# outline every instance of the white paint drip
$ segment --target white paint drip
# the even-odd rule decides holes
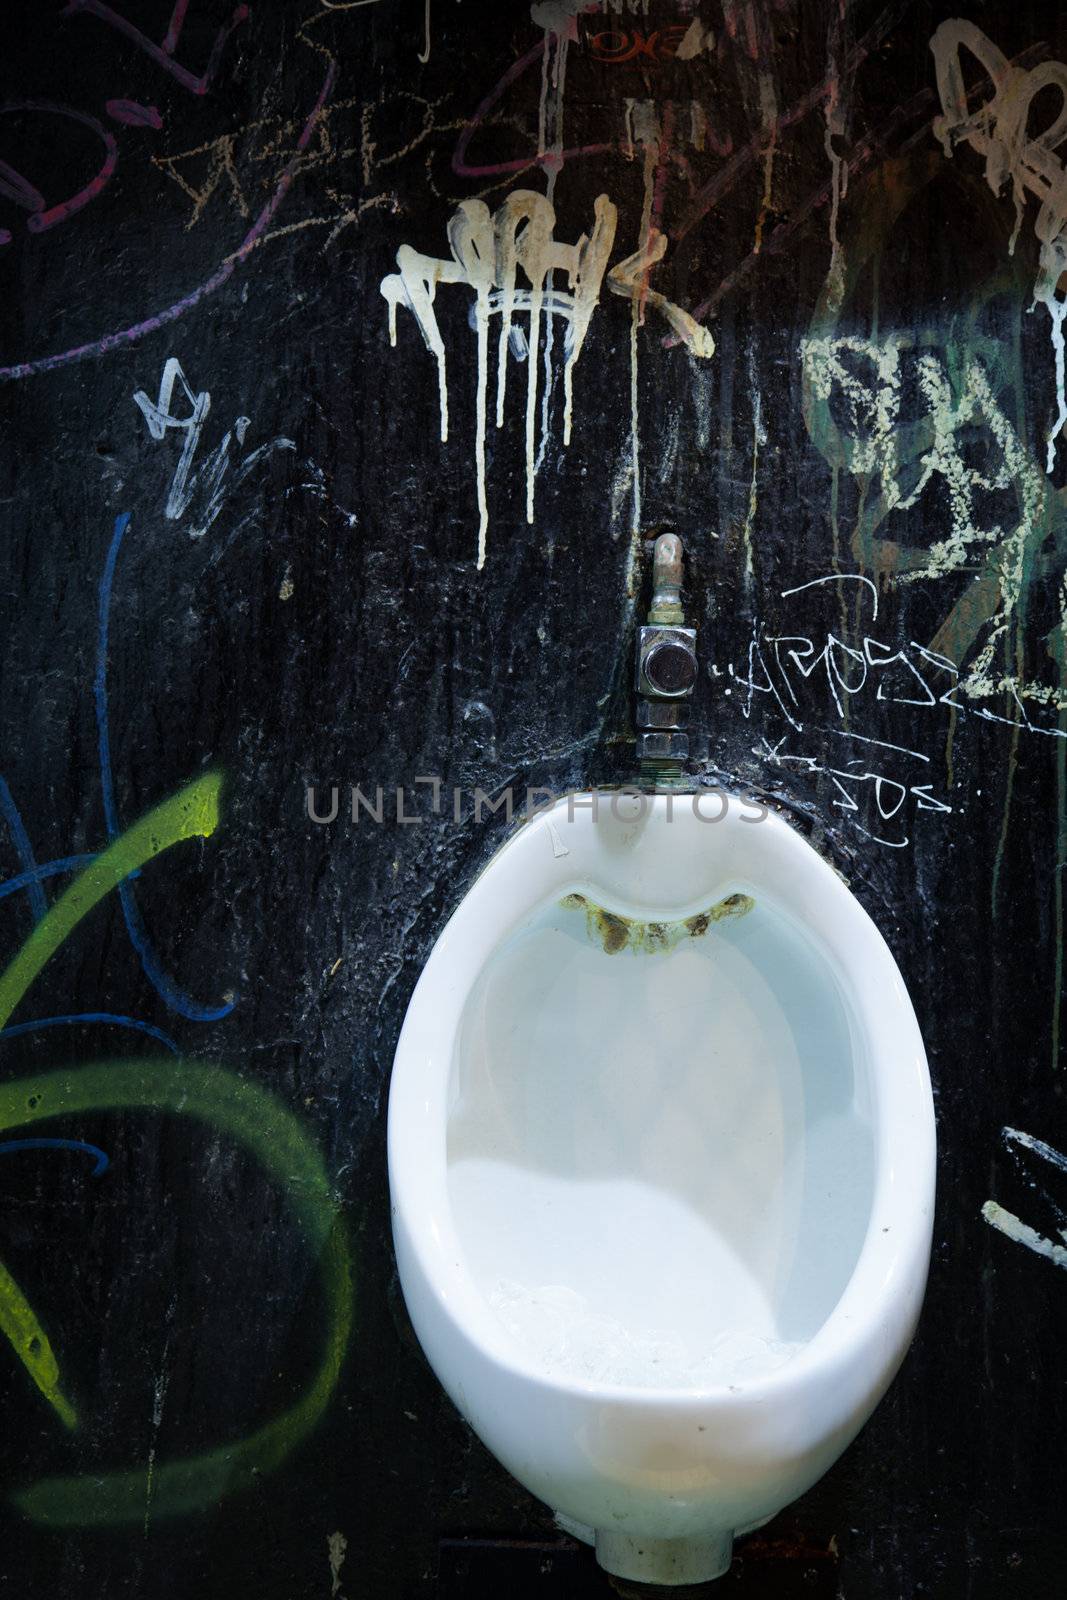
[[[667,246],[666,237],[652,227],[644,247],[611,268],[607,275],[608,287],[612,292],[631,299],[638,297],[661,314],[672,330],[698,358],[711,359],[715,350],[715,343],[711,331],[698,322],[686,310],[646,284],[647,274],[653,266],[663,259]]]
[[[1051,335],[1054,353],[1054,362],[1057,399],[1057,414],[1049,434],[1046,447],[1046,473],[1051,473],[1054,467],[1056,443],[1067,420],[1067,389],[1065,385],[1065,355],[1064,320],[1067,315],[1067,301],[1054,296],[1045,301],[1052,321]]]
[[[641,526],[642,514],[640,463],[639,398],[639,354],[638,333],[643,320],[644,305],[648,290],[648,277],[651,264],[650,249],[653,233],[652,217],[656,175],[660,152],[660,126],[653,109],[653,114],[645,116],[638,138],[643,147],[643,201],[639,235],[641,242],[638,255],[648,263],[633,281],[635,291],[631,300],[630,353],[630,402],[632,489],[632,531],[636,532]],[[624,267],[634,260],[631,256]]]
[[[767,442],[767,433],[762,417],[762,404],[754,355],[751,347],[748,354],[749,379],[751,387],[753,414],[752,468],[748,503],[743,532],[744,564],[743,574],[746,590],[751,590],[754,580],[753,549],[753,532],[757,506],[758,463],[760,450]]]
[[[638,379],[638,334],[641,320],[639,300],[635,298],[631,305],[630,348],[630,430],[632,506],[631,528],[634,532],[641,527],[642,513],[640,462],[639,398]]]
[[[448,409],[446,355],[433,307],[437,284],[442,281],[456,283],[466,281],[458,261],[448,262],[421,255],[408,245],[402,245],[396,254],[399,273],[382,280],[381,290],[389,305],[389,334],[391,346],[395,347],[397,331],[396,306],[402,301],[414,314],[426,344],[436,359],[438,370],[441,442],[448,440]],[[459,210],[487,209],[482,202],[468,201]]]
[[[557,178],[563,167],[565,90],[568,49],[572,39],[578,36],[571,8],[542,8],[535,5],[531,9],[532,19],[545,27],[538,120],[538,158],[545,175],[545,197],[553,205]],[[548,447],[551,421],[552,365],[555,331],[554,318],[550,315],[547,321],[544,355],[545,378],[542,397],[540,446],[530,474],[533,480],[542,466]],[[565,404],[564,443],[568,443],[570,428],[570,368],[565,362]],[[550,298],[555,291],[555,270],[549,267],[544,283]]]
[[[339,1595],[341,1587],[341,1570],[345,1560],[348,1544],[348,1540],[342,1532],[338,1531],[329,1535],[327,1541],[331,1583],[331,1600]]]
[[[844,268],[839,233],[840,208],[847,193],[849,167],[840,150],[847,134],[842,104],[842,73],[838,47],[839,32],[845,16],[847,0],[838,0],[837,21],[831,27],[828,46],[829,68],[827,77],[828,91],[826,100],[824,146],[831,168],[831,200],[829,230],[831,257],[828,275],[830,289],[831,311],[839,309],[844,293]]]
[[[443,441],[447,439],[448,408],[445,348],[434,310],[434,291],[438,282],[463,283],[475,289],[474,319],[478,345],[478,374],[476,408],[476,475],[479,511],[479,568],[484,564],[488,515],[485,484],[485,423],[489,316],[499,313],[501,320],[497,350],[496,422],[503,426],[509,346],[512,350],[515,313],[528,312],[528,329],[521,347],[527,361],[526,431],[527,483],[527,519],[534,520],[534,453],[540,324],[543,310],[569,322],[565,348],[565,444],[570,439],[572,377],[597,301],[614,237],[617,212],[605,195],[596,200],[593,232],[570,247],[554,239],[555,211],[547,197],[525,189],[513,192],[492,217],[483,201],[463,201],[449,226],[451,262],[424,256],[404,245],[398,253],[399,272],[384,279],[380,288],[390,306],[392,338],[396,304],[403,303],[411,310],[438,365]],[[572,292],[545,294],[546,277],[555,266],[566,272]],[[520,267],[532,287],[526,291],[516,288]]]
[[[556,316],[566,323],[563,368],[563,446],[569,446],[573,425],[573,375],[600,293],[617,227],[617,209],[606,194],[596,199],[592,233],[569,247],[555,241],[554,191],[563,162],[565,88],[568,46],[577,36],[576,16],[589,9],[588,0],[534,0],[529,15],[545,33],[538,117],[538,161],[546,175],[546,194],[521,189],[510,194],[492,218],[483,201],[463,201],[448,227],[451,261],[422,255],[406,244],[397,253],[398,272],[383,279],[380,289],[387,302],[390,346],[397,343],[397,306],[403,303],[413,312],[426,344],[437,362],[441,441],[447,443],[449,423],[446,350],[434,309],[438,283],[463,283],[475,290],[473,319],[477,342],[475,473],[479,521],[477,566],[483,568],[487,553],[486,428],[489,317],[501,315],[496,352],[496,427],[504,425],[509,354],[527,362],[525,433],[527,523],[534,521],[536,477],[548,444]],[[606,274],[610,291],[631,300],[631,474],[634,527],[640,521],[640,498],[637,335],[647,302],[696,355],[708,359],[715,351],[713,336],[688,313],[649,285],[649,274],[666,252],[667,242],[652,223],[655,172],[661,144],[655,102],[626,102],[631,155],[637,142],[644,146],[645,192],[639,249]],[[694,21],[683,40],[687,57],[714,46],[712,32]],[[542,313],[546,318],[540,448],[535,451]],[[647,0],[625,0],[632,11],[647,15]],[[556,271],[567,273],[568,291],[556,290]],[[430,50],[429,5],[426,1],[426,59]],[[525,334],[515,324],[516,314],[528,313]],[[609,10],[621,11],[624,0],[605,0]],[[520,268],[531,287],[518,289]]]

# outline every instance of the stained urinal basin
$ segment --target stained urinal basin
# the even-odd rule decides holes
[[[927,1059],[905,985],[879,932],[835,871],[780,817],[753,823],[735,802],[719,825],[701,822],[687,803],[658,797],[643,816],[558,806],[523,826],[483,870],[442,931],[413,994],[397,1049],[389,1105],[389,1163],[397,1268],[417,1336],[442,1385],[501,1464],[595,1546],[602,1566],[625,1578],[675,1584],[711,1579],[729,1567],[731,1537],[763,1522],[815,1483],[859,1431],[897,1370],[918,1319],[929,1257],[936,1152]]]
[[[448,1194],[460,1246],[475,1284],[524,1359],[556,1379],[697,1391],[754,1377],[786,1363],[823,1325],[852,1275],[869,1222],[873,1179],[869,1092],[856,1060],[861,1047],[832,969],[763,893],[758,901],[736,889],[709,908],[643,906],[586,883],[539,907],[491,957],[464,1009],[454,1062],[447,1132]]]

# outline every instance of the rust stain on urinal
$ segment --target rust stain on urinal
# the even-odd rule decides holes
[[[702,937],[713,924],[748,914],[756,903],[751,896],[741,893],[730,894],[702,912],[685,919],[669,921],[644,921],[609,911],[587,896],[576,892],[564,897],[560,903],[563,909],[581,911],[585,914],[587,935],[600,944],[607,955],[612,955],[626,948],[636,953],[654,953],[672,949],[685,940]]]

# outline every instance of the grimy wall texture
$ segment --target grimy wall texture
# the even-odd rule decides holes
[[[682,533],[701,651],[696,776],[770,797],[841,871],[888,938],[914,996],[938,1089],[940,1192],[930,1290],[917,1342],[890,1395],[849,1453],[810,1495],[741,1547],[723,1596],[1052,1600],[1067,1568],[1064,903],[1067,856],[1067,8],[1042,0],[940,5],[896,0],[448,0],[10,0],[4,9],[0,187],[3,571],[0,772],[0,1383],[3,1399],[0,1595],[16,1600],[301,1600],[609,1594],[605,1578],[471,1437],[430,1374],[404,1317],[390,1247],[383,1132],[391,1057],[409,993],[441,924],[509,827],[503,813],[474,817],[472,790],[621,783],[633,776],[629,664],[650,539],[664,525]],[[385,823],[348,820],[349,785],[385,790]]]

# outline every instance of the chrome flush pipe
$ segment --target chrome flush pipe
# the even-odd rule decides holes
[[[666,532],[655,539],[653,561],[653,594],[646,624],[638,630],[635,685],[636,691],[637,754],[640,764],[640,784],[643,789],[683,789],[691,787],[683,768],[689,754],[689,702],[697,675],[696,630],[686,626],[681,600],[684,549],[680,537]]]

